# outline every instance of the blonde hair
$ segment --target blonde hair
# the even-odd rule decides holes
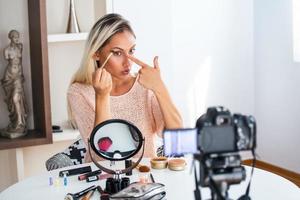
[[[85,46],[84,54],[83,55],[80,66],[76,73],[73,76],[71,80],[70,85],[77,82],[79,83],[92,85],[92,75],[96,68],[96,62],[93,57],[95,53],[101,50],[110,40],[114,35],[121,32],[128,31],[132,33],[136,37],[131,27],[129,22],[120,15],[113,13],[105,15],[98,20],[93,26],[89,33]],[[69,120],[74,128],[76,127],[76,123],[72,116],[72,113],[69,102],[67,106],[68,112]]]
[[[90,32],[87,40],[84,53],[81,62],[80,67],[71,80],[71,84],[77,82],[87,84],[92,84],[92,74],[95,70],[96,66],[95,65],[95,61],[92,56],[97,52],[101,50],[101,48],[105,46],[116,33],[122,32],[126,30],[131,32],[134,36],[134,33],[128,21],[118,14],[106,14],[95,23]]]

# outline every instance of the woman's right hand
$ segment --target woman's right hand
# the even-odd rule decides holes
[[[108,72],[103,68],[99,68],[93,73],[92,80],[93,88],[94,88],[96,95],[105,96],[109,96],[112,89],[112,78],[110,73]]]

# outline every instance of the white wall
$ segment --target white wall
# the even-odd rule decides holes
[[[300,173],[300,133],[299,127],[300,111],[300,92],[299,88],[300,82],[300,63],[293,63],[292,24],[292,0],[254,0],[255,32],[255,97],[255,111],[258,124],[258,152],[261,159],[274,164]]]
[[[15,150],[1,150],[0,153],[0,178],[1,176],[0,183],[0,192],[11,185],[17,182],[17,177],[16,170],[17,172],[16,165],[16,155]]]
[[[213,0],[191,0],[187,1],[173,0],[158,1],[160,0],[149,1],[129,0],[131,1],[114,0],[113,4],[114,11],[124,15],[132,24],[137,36],[137,48],[136,52],[138,57],[152,64],[152,59],[155,55],[159,55],[162,74],[165,81],[175,102],[181,111],[186,126],[194,126],[197,118],[206,111],[207,106],[223,105],[235,112],[240,112],[249,114],[253,114],[254,110],[254,82],[253,59],[253,10],[252,1],[241,1],[229,0],[225,1]],[[143,6],[148,9],[139,9]]]
[[[46,160],[58,152],[62,151],[74,141],[70,140],[71,141],[66,141],[56,142],[52,144],[34,146],[30,147],[22,148],[20,149],[23,159],[23,161],[17,159],[16,156],[17,156],[16,149],[8,150],[4,150],[0,151],[0,178],[1,176],[0,183],[0,192],[11,185],[19,181],[18,178],[24,178],[37,175],[43,172],[47,172],[45,165]],[[17,164],[18,160],[19,161],[23,162],[24,170],[21,170],[19,175],[18,173]]]
[[[253,114],[254,110],[254,81],[253,58],[253,10],[252,1],[244,1],[228,0],[224,1],[216,0],[194,0],[184,1],[176,0],[173,4],[173,55],[172,59],[173,79],[173,84],[172,86],[174,97],[180,107],[183,114],[184,118],[188,125],[194,126],[197,118],[206,111],[206,108],[210,106],[222,105],[228,108],[233,112],[240,112],[246,114]]]

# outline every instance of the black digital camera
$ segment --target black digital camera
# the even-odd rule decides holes
[[[190,129],[177,129],[165,130],[163,134],[164,146],[164,151],[165,155],[180,155],[188,153],[194,153],[194,159],[200,161],[200,181],[195,174],[196,189],[194,192],[196,200],[201,199],[200,193],[198,189],[198,183],[203,187],[209,187],[211,190],[212,200],[229,199],[228,190],[230,185],[234,184],[238,184],[246,178],[246,173],[245,169],[241,164],[241,158],[239,154],[240,151],[252,151],[254,157],[254,151],[256,147],[256,123],[254,117],[237,114],[232,114],[226,108],[219,106],[208,108],[206,113],[199,118],[196,123],[196,128]],[[248,197],[248,192],[241,198]]]
[[[196,128],[182,129],[168,129],[163,132],[164,150],[165,155],[177,155],[189,153],[195,154],[199,153],[203,155],[215,153],[226,153],[252,150],[256,148],[256,123],[254,117],[237,114],[231,114],[229,110],[221,106],[213,107],[208,108],[206,113],[199,118],[196,123]]]
[[[256,123],[254,117],[239,114],[235,114],[231,115],[230,111],[222,107],[212,107],[207,110],[206,114],[202,115],[196,122],[196,126],[198,130],[198,148],[200,152],[204,154],[233,152],[253,150],[256,146]]]

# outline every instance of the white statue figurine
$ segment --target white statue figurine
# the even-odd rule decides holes
[[[5,70],[3,78],[1,79],[1,83],[4,90],[6,96],[5,101],[8,107],[9,115],[10,122],[8,126],[0,131],[0,135],[4,137],[13,138],[17,138],[26,135],[27,131],[26,121],[27,117],[27,107],[25,99],[24,86],[23,88],[24,78],[22,66],[22,53],[23,45],[19,41],[19,32],[15,30],[11,30],[8,35],[11,42],[4,50],[4,58],[9,62]]]

